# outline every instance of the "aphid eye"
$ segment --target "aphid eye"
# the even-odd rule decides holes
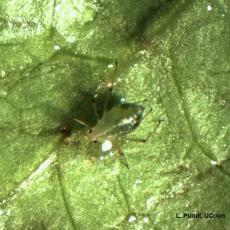
[[[99,142],[96,140],[94,140],[93,143],[95,143],[95,144]]]
[[[92,133],[92,129],[91,129],[87,131],[89,132],[87,133]]]

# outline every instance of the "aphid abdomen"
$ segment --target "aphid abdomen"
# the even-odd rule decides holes
[[[124,135],[129,133],[136,129],[139,125],[141,122],[144,109],[144,107],[140,105],[133,103],[126,103],[114,106],[111,110],[105,112],[102,118],[98,123],[96,128],[98,132],[103,130],[103,135],[106,136]]]

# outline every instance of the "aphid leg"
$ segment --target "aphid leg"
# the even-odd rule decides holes
[[[158,120],[158,122],[154,129],[148,134],[146,138],[137,138],[127,137],[126,140],[135,142],[139,142],[143,143],[147,142],[150,137],[151,137],[154,132],[155,134],[155,130],[156,131],[163,120]]]
[[[92,99],[92,103],[94,114],[96,118],[96,120],[98,120],[98,116],[97,103],[96,98],[97,100],[98,94],[94,94],[96,95],[93,95]]]
[[[142,119],[142,120],[146,118],[152,111],[152,108],[150,108],[148,112],[146,112]]]
[[[59,163],[55,164],[55,168],[57,173],[57,177],[60,190],[62,201],[63,199],[63,202],[66,213],[68,213],[68,217],[70,221],[70,223],[73,229],[77,229],[77,225],[74,219],[73,212],[72,214],[71,208],[68,202],[68,200],[66,196],[67,193],[65,188],[63,179],[60,166],[60,163],[57,161]]]
[[[62,134],[63,132],[63,136],[62,139],[64,143],[64,144],[68,145],[72,145],[73,143],[72,139],[68,136],[70,136],[70,129],[69,129],[66,127],[62,127],[60,130]]]
[[[112,81],[109,85],[105,100],[104,107],[104,112],[107,111],[108,103],[110,97],[112,92],[114,83],[114,79],[116,75],[118,63],[117,64],[117,59],[115,60],[115,64],[114,75]]]
[[[74,120],[78,123],[82,125],[87,128],[89,128],[89,126],[84,122],[76,118]]]
[[[63,126],[65,127],[61,127],[60,132],[63,133],[64,137],[65,137],[69,136],[70,132],[70,131],[67,127]]]
[[[73,143],[72,139],[68,137],[64,138],[64,141],[63,141],[65,145],[72,145]]]
[[[115,146],[117,147],[117,151],[118,151],[120,157],[119,158],[120,162],[125,166],[126,166],[128,170],[129,168],[129,166],[124,153],[119,146]]]
[[[141,104],[149,100],[147,99],[149,98],[145,98],[145,99],[139,101],[133,102],[136,104]]]
[[[91,101],[93,109],[93,111],[95,115],[96,118],[98,118],[97,106],[97,102],[98,92],[99,89],[98,88],[94,94],[86,92],[80,90],[80,91],[82,94],[87,96],[88,97],[92,98]],[[79,122],[77,121],[78,123],[82,124],[82,121]],[[75,119],[77,120],[79,119]]]

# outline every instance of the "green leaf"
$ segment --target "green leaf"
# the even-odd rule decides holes
[[[22,1],[1,1],[0,6],[0,153],[0,229],[226,229],[230,227],[229,210],[230,174],[229,147],[230,133],[230,82],[229,78],[230,66],[230,53],[229,0],[191,1],[169,1],[165,0],[123,1]],[[120,146],[124,152],[130,169],[125,167],[116,152],[102,160],[92,158],[91,151],[98,152],[96,148],[90,150],[83,127],[75,123],[74,117],[92,125],[96,122],[90,96],[98,90],[100,95],[104,95],[104,85],[115,80],[113,99],[117,99],[121,96],[130,102],[140,103],[153,110],[130,136],[145,137],[155,128],[157,119],[164,120],[146,143],[128,142]],[[69,138],[75,139],[76,143],[66,144],[66,134],[60,131],[65,127],[71,131]],[[189,218],[187,214],[193,214],[218,213],[208,218]],[[115,59],[119,60],[116,76],[109,65],[115,64]],[[98,98],[98,111],[103,112],[103,96]]]

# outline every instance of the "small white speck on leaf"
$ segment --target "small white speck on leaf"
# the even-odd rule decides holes
[[[60,50],[61,49],[59,45],[54,45],[53,49],[54,47],[54,50]]]
[[[3,70],[1,70],[1,77],[4,78],[6,74],[7,73]]]
[[[125,98],[121,98],[120,101],[121,103],[125,102]]]
[[[113,69],[113,64],[108,64],[107,68],[111,69],[112,67]]]
[[[131,215],[128,220],[128,222],[132,223],[136,221],[136,217],[133,215]]]
[[[117,168],[113,168],[111,172],[111,175],[116,176],[119,174],[119,170]]]
[[[155,200],[153,196],[150,196],[146,201],[146,206],[149,211],[154,205],[155,201]]]
[[[104,156],[100,156],[98,159],[101,161],[105,160],[104,159]]]
[[[217,161],[211,160],[210,162],[212,166],[215,166],[219,163]]]
[[[5,90],[0,90],[0,96],[2,97],[6,97],[7,95],[7,91]]]
[[[0,208],[0,216],[4,213]]]
[[[133,187],[133,189],[137,189],[137,188],[142,182],[142,181],[138,179],[134,182]]]
[[[67,42],[72,43],[76,42],[76,37],[74,36],[68,36],[66,39]]]
[[[109,156],[112,157],[114,156],[114,153],[113,152],[109,152]]]
[[[145,217],[144,216],[143,221],[145,224],[149,223],[149,218],[148,217]]]
[[[55,12],[58,12],[56,13],[60,12],[61,8],[61,5],[59,4],[58,3],[55,7]]]
[[[70,11],[70,15],[73,19],[74,18],[77,16],[77,12],[72,10]]]
[[[207,8],[208,11],[211,11],[212,10],[212,6],[210,5],[208,5]]]

